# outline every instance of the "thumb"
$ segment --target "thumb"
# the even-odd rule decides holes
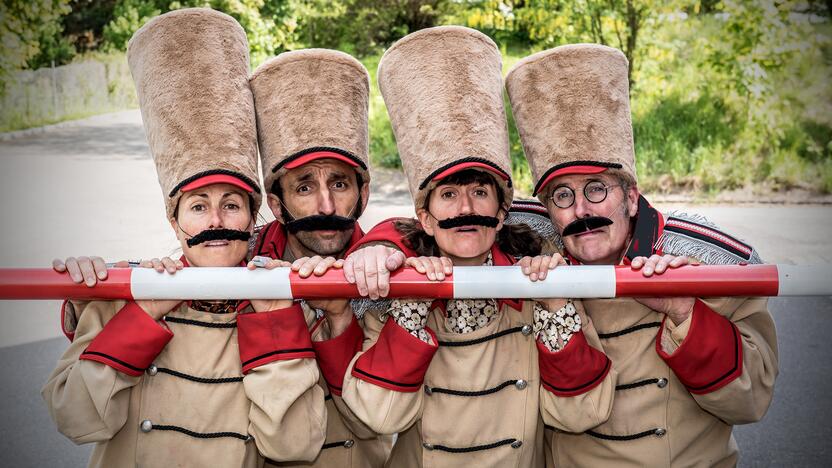
[[[403,252],[397,251],[388,257],[385,262],[385,266],[387,270],[392,272],[400,268],[405,262],[406,258]]]

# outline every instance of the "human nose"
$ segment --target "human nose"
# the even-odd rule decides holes
[[[459,198],[460,202],[459,209],[460,214],[469,214],[473,213],[473,201],[470,194],[465,193]]]
[[[327,188],[323,188],[320,192],[318,203],[318,210],[319,214],[327,215],[331,215],[335,213],[335,204],[332,192]]]
[[[584,195],[583,193],[576,193],[574,203],[575,215],[577,218],[581,218],[586,217],[591,215],[590,210],[590,203]]]

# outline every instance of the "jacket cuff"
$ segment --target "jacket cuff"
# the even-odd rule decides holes
[[[237,322],[239,351],[244,375],[254,368],[274,361],[315,357],[308,327],[301,306],[296,303],[289,307],[274,311],[242,314],[238,316]]]
[[[420,390],[426,373],[434,354],[438,348],[436,344],[429,344],[422,341],[397,324],[392,319],[388,319],[380,334],[376,343],[357,359],[352,371],[352,375],[357,378],[381,387],[400,392],[415,392]],[[429,328],[424,328],[432,337],[434,343],[438,342],[433,332]]]
[[[331,393],[337,396],[341,395],[344,377],[352,359],[361,349],[364,337],[363,331],[359,325],[357,319],[353,316],[352,322],[346,330],[338,336],[324,341],[313,341],[312,344],[318,360],[319,367]]]
[[[696,394],[705,394],[718,390],[731,382],[742,373],[742,346],[741,337],[736,326],[729,320],[710,309],[706,304],[697,299],[692,312],[692,317],[689,330],[683,342],[673,353],[669,354],[662,349],[660,338],[664,330],[664,320],[656,340],[656,351],[690,392]]]
[[[110,320],[82,353],[79,359],[99,362],[131,376],[140,376],[173,337],[173,333],[164,325],[156,321],[134,302],[129,302]]]
[[[589,345],[582,330],[573,335],[565,347],[560,351],[552,352],[541,342],[537,341],[541,382],[544,388],[557,396],[564,397],[576,396],[589,391],[601,383],[607,375],[611,367],[611,362],[605,354]]]

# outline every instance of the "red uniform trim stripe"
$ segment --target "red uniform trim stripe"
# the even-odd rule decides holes
[[[436,344],[425,343],[405,330],[392,319],[388,319],[380,334],[376,343],[356,360],[352,373],[354,377],[394,391],[407,392],[418,391],[423,383],[426,372],[434,355],[438,348]],[[430,329],[426,329],[434,343],[438,340]]]
[[[240,314],[237,320],[239,352],[244,374],[257,367],[274,361],[315,357],[308,328],[300,305],[294,304],[288,308],[267,312]]]
[[[352,359],[361,349],[364,337],[363,331],[359,325],[357,319],[353,316],[350,326],[338,336],[329,340],[312,342],[322,374],[332,394],[340,397],[345,375]]]
[[[541,380],[545,389],[554,394],[561,397],[568,397],[580,395],[594,388],[602,382],[609,372],[612,363],[605,354],[589,345],[582,331],[574,334],[565,348],[557,352],[551,352],[541,342],[537,342]]]

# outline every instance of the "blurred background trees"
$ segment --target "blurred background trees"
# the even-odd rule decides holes
[[[349,52],[363,61],[373,76],[383,49],[410,32],[442,24],[459,24],[475,28],[491,36],[503,51],[505,70],[529,53],[568,43],[593,42],[619,48],[628,57],[638,169],[642,183],[648,191],[687,188],[705,192],[752,186],[765,190],[803,188],[826,193],[832,192],[832,48],[832,2],[805,0],[571,0],[332,0],[4,0],[0,12],[0,83],[16,71],[123,53],[132,34],[150,18],[177,8],[200,6],[224,11],[238,20],[247,32],[254,66],[282,51],[308,47],[329,47]],[[387,114],[374,82],[371,109],[371,151],[376,164],[396,168],[399,162]],[[530,178],[512,122],[512,155],[519,187],[529,189]]]

